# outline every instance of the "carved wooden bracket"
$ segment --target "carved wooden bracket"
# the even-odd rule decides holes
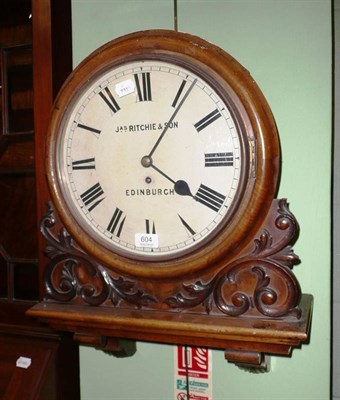
[[[250,372],[269,372],[269,357],[264,354],[259,352],[255,352],[240,350],[230,350],[226,349],[225,352],[225,357],[229,362],[234,363],[241,368],[245,369]]]
[[[298,232],[298,225],[285,200],[275,200],[264,224],[257,234],[237,256],[211,273],[205,272],[197,279],[188,277],[182,282],[157,281],[138,279],[132,276],[124,276],[98,262],[94,258],[83,252],[70,236],[59,220],[51,204],[41,224],[41,230],[47,242],[46,252],[50,260],[45,269],[44,279],[46,290],[46,300],[32,308],[28,313],[51,325],[55,329],[75,332],[75,339],[83,343],[107,350],[117,350],[117,338],[153,341],[224,349],[226,358],[231,362],[253,369],[266,369],[264,354],[274,354],[289,355],[292,349],[307,341],[311,317],[312,295],[301,295],[300,287],[291,267],[299,261],[291,246]]]
[[[88,346],[96,348],[97,350],[101,350],[108,354],[113,355],[118,358],[122,358],[129,357],[135,354],[136,350],[136,343],[135,341],[120,339],[99,335],[90,334],[86,334],[75,332],[73,337],[75,341]]]

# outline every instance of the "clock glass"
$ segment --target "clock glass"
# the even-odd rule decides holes
[[[242,177],[244,166],[244,145],[238,119],[227,95],[202,74],[172,61],[161,61],[153,59],[137,59],[107,68],[97,74],[74,94],[63,120],[57,139],[56,165],[61,188],[66,204],[82,230],[108,249],[125,256],[140,259],[158,260],[175,258],[194,251],[216,235],[230,220],[242,192]]]

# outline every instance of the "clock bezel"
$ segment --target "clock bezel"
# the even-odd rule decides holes
[[[67,230],[83,249],[108,267],[123,274],[142,278],[167,279],[194,273],[215,266],[232,258],[235,252],[247,245],[247,236],[261,225],[267,213],[276,189],[279,172],[279,146],[275,123],[268,105],[263,95],[247,71],[227,53],[205,41],[192,35],[176,33],[172,31],[157,30],[153,31],[139,32],[119,38],[103,46],[88,57],[76,68],[64,85],[56,100],[50,122],[47,143],[47,176],[52,199]],[[106,70],[128,62],[148,59],[154,59],[170,62],[184,67],[202,77],[225,99],[230,96],[235,108],[233,112],[239,114],[237,121],[243,125],[249,140],[242,145],[244,159],[247,167],[243,169],[239,202],[233,201],[235,208],[228,224],[206,240],[201,242],[199,248],[176,258],[151,260],[132,255],[128,257],[120,252],[113,252],[83,229],[65,201],[59,174],[59,168],[57,158],[57,136],[65,121],[69,106],[76,98],[75,94],[83,89]]]

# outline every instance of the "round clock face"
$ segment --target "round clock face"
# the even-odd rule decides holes
[[[126,35],[109,42],[87,57],[73,72],[65,83],[55,102],[52,112],[47,140],[46,171],[52,199],[65,229],[85,253],[116,272],[146,279],[173,279],[205,270],[209,273],[235,258],[236,254],[252,245],[249,241],[261,228],[271,206],[278,179],[280,156],[275,122],[265,98],[247,70],[221,49],[195,36],[167,30],[150,30]]]
[[[107,249],[124,256],[139,259],[160,260],[173,259],[201,247],[227,225],[238,203],[243,186],[242,179],[245,170],[244,143],[238,121],[226,95],[200,73],[171,61],[140,57],[134,60],[106,68],[79,89],[65,111],[56,145],[56,163],[62,196],[73,217],[84,232]]]

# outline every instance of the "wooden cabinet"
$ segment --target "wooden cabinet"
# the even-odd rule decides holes
[[[75,399],[79,398],[74,384],[70,383],[65,372],[62,380],[60,371],[62,366],[71,365],[76,365],[78,359],[72,359],[75,355],[73,349],[75,344],[68,338],[62,338],[62,345],[54,337],[47,334],[45,337],[33,337],[28,334],[24,336],[16,335],[2,335],[0,338],[0,352],[1,356],[0,367],[0,399],[5,400],[48,400]]]
[[[26,1],[21,7],[13,2],[12,8],[9,1],[5,1],[2,5],[0,28],[1,62],[1,119],[2,123],[0,134],[0,188],[1,194],[0,215],[0,303],[12,303],[15,308],[16,303],[31,302],[39,299],[38,270],[38,263],[36,200],[34,157],[33,96],[32,28],[30,4]],[[0,322],[6,324],[6,316]]]
[[[72,68],[71,25],[71,5],[69,0],[2,0],[0,6],[0,188],[0,397],[7,399],[79,399],[79,380],[78,349],[75,343],[67,336],[53,332],[26,316],[26,311],[43,297],[42,276],[43,258],[44,245],[39,238],[39,221],[45,210],[37,204],[44,204],[48,196],[44,181],[44,143],[50,109],[56,93]],[[17,358],[26,354],[32,360],[32,364],[26,371],[15,366]]]

